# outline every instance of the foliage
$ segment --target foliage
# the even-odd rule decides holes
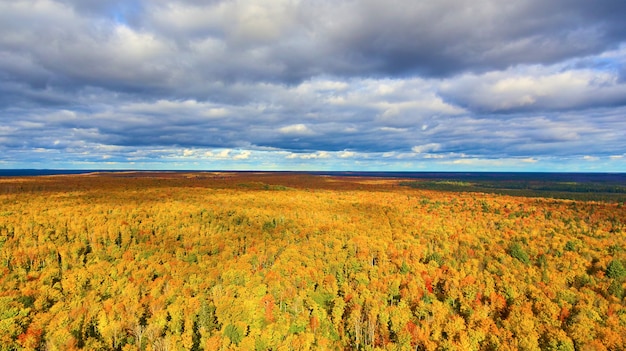
[[[624,297],[624,290],[622,286],[622,283],[618,280],[613,280],[609,286],[607,291],[609,294],[614,296],[620,300]]]
[[[625,213],[618,203],[546,199],[463,192],[436,191],[400,186],[401,180],[262,173],[119,173],[31,178],[0,178],[0,350],[369,350],[571,350],[578,349],[621,350],[626,342],[624,287]],[[473,184],[452,182],[443,185],[471,188]]]
[[[514,242],[512,243],[511,243],[508,249],[509,254],[514,258],[518,259],[520,261],[525,264],[529,264],[530,260],[529,256],[528,255],[518,242]]]
[[[233,344],[238,345],[242,340],[244,335],[243,334],[239,327],[232,324],[230,324],[225,327],[224,331],[224,335],[228,337]]]
[[[620,260],[611,260],[607,266],[606,271],[606,276],[610,278],[617,279],[618,279],[622,278],[626,276],[626,270]]]
[[[542,180],[538,178],[528,176],[528,179],[507,180],[479,179],[474,179],[470,182],[465,180],[432,180],[402,181],[400,185],[421,189],[443,191],[488,193],[527,197],[541,197],[593,201],[626,202],[626,186],[618,182],[568,182],[549,180]]]

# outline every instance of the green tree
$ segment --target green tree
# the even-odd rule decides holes
[[[626,274],[626,270],[620,260],[612,260],[607,266],[606,272],[606,276],[613,279],[618,279],[623,278]]]
[[[518,259],[520,261],[525,264],[529,264],[530,260],[529,256],[519,243],[515,242],[514,242],[512,243],[511,243],[508,249],[509,255],[514,258]]]
[[[224,335],[228,337],[233,344],[238,345],[242,340],[244,335],[240,328],[241,327],[236,326],[232,324],[230,324],[225,327],[224,331]]]

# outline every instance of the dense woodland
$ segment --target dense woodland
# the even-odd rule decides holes
[[[464,192],[477,192],[530,197],[545,197],[589,201],[626,202],[626,178],[615,176],[616,180],[604,181],[568,182],[569,181],[537,180],[538,176],[534,175],[534,179],[524,180],[490,180],[481,179],[468,181],[464,179],[448,179],[404,181],[399,184],[419,189],[443,191]]]
[[[626,211],[621,203],[564,200],[418,189],[400,185],[402,180],[243,173],[142,173],[0,178],[0,350],[531,350],[623,350],[626,343],[626,307],[623,299],[626,275]]]

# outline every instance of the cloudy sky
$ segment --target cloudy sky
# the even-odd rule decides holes
[[[0,168],[168,169],[494,171],[626,171],[626,1],[620,0],[270,0],[0,0]]]

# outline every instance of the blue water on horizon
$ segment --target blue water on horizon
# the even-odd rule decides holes
[[[241,171],[219,170],[105,170],[61,169],[0,169],[0,177],[35,176],[65,175],[84,174],[98,172],[110,173],[129,172],[173,172],[177,173],[192,172],[208,172],[263,173],[290,174],[303,174],[335,176],[371,177],[390,178],[435,179],[478,180],[529,180],[563,182],[605,182],[626,184],[626,173],[582,173],[574,172],[570,173],[560,172],[421,172],[399,171],[393,172],[351,171]]]
[[[0,177],[5,177],[28,176],[37,176],[60,175],[83,174],[95,172],[99,172],[96,170],[68,170],[46,169],[0,169]]]

